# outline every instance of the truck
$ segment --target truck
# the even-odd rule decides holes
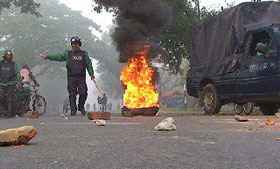
[[[188,94],[199,99],[200,104],[204,110],[206,114],[215,114],[219,113],[222,105],[233,103],[237,105],[244,105],[251,102],[255,107],[259,107],[264,115],[273,115],[278,112],[280,105],[280,9],[280,2],[249,2],[243,3],[222,12],[213,18],[191,27],[190,34],[190,68],[187,73],[187,90]]]

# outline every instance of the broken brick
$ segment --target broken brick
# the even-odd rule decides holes
[[[31,119],[35,118],[39,118],[39,114],[38,111],[32,111],[30,116],[28,117]]]
[[[274,120],[270,119],[264,124],[269,125],[275,125],[276,123]]]
[[[111,118],[110,112],[89,112],[88,115],[88,119],[93,120],[110,120]]]

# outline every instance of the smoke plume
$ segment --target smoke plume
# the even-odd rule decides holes
[[[115,21],[117,25],[112,35],[112,38],[116,46],[117,51],[120,53],[120,63],[126,63],[131,56],[135,55],[135,52],[139,46],[148,45],[152,46],[152,51],[158,51],[153,49],[157,49],[158,47],[150,41],[151,38],[156,36],[164,29],[168,26],[172,18],[172,9],[167,3],[162,0],[95,0],[96,3],[106,9],[115,11],[117,17]],[[156,55],[155,54],[151,54],[150,58]]]

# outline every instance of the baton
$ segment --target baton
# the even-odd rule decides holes
[[[97,89],[102,96],[104,93],[103,91],[99,86],[95,80],[93,81]]]

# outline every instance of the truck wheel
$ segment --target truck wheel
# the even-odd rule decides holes
[[[244,111],[244,105],[236,104],[234,106],[234,110],[237,115],[241,115]]]
[[[261,105],[260,106],[260,110],[262,111],[263,115],[274,115],[278,112],[279,106],[276,104],[263,104]]]
[[[244,105],[244,112],[246,115],[250,115],[252,112],[254,108],[254,103],[250,102],[248,102],[248,103]]]
[[[213,85],[211,84],[207,84],[204,88],[204,89],[202,93],[202,105],[206,114],[216,114],[220,112],[221,107],[221,103],[218,95]]]

